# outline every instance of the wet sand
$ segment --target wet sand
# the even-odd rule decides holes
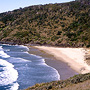
[[[68,78],[73,76],[77,74],[78,74],[75,70],[71,69],[67,64],[67,63],[61,61],[63,60],[60,60],[56,59],[53,55],[50,54],[45,52],[45,51],[38,49],[33,46],[26,45],[29,47],[29,53],[31,54],[38,55],[44,58],[47,65],[48,65],[56,69],[60,75],[60,79],[63,80],[68,79]],[[60,58],[59,57],[59,59],[60,59]],[[62,59],[62,58],[61,57],[61,59]]]
[[[46,52],[47,53],[48,53],[54,56],[56,59],[64,62],[68,64],[67,65],[71,67],[72,69],[81,74],[90,73],[90,65],[87,64],[86,59],[86,52],[87,54],[89,49],[87,48],[88,49],[84,48],[68,48],[70,47],[65,48],[59,47],[55,47],[41,46],[33,46],[35,47]]]

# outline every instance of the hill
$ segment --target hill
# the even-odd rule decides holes
[[[70,78],[66,80],[58,81],[54,81],[49,83],[45,83],[37,84],[34,86],[30,87],[24,90],[90,90],[90,74],[83,74],[85,75],[78,74],[80,75],[75,75],[75,76]]]
[[[48,4],[44,5],[38,5],[22,8],[11,11],[6,12],[4,13],[0,13],[0,42],[4,43],[23,44],[29,43],[33,44],[48,45],[52,45],[65,47],[69,46],[70,47],[90,47],[90,0],[74,0],[76,1],[65,3]],[[72,90],[72,88],[75,88],[75,90],[82,90],[90,89],[90,74],[87,74],[83,75],[78,75],[64,81],[56,81],[48,83],[38,84],[37,84],[34,86],[27,89],[25,90],[50,90],[48,89],[55,90]]]
[[[5,43],[6,42],[10,43],[9,42],[21,44],[31,43],[32,44],[49,45],[53,45],[67,47],[67,46],[72,47],[90,47],[90,5],[89,5],[90,0],[78,0],[71,2],[67,3],[63,3],[57,4],[59,3],[53,4],[39,5],[22,8],[15,10],[3,13],[0,14],[0,41]]]

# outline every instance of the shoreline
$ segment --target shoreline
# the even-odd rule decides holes
[[[44,57],[46,64],[47,64],[52,67],[56,69],[61,76],[61,80],[65,79],[69,79],[68,78],[73,76],[77,74],[81,74],[90,73],[90,48],[79,48],[65,47],[46,46],[35,45],[29,44],[24,44],[25,47],[26,45],[29,49],[29,51],[31,46],[33,49],[37,49],[36,50],[34,53],[30,52],[30,54],[33,54],[38,55]],[[79,59],[80,62],[78,62],[74,59],[77,58],[75,56],[73,60],[73,58],[71,58],[68,53],[68,56],[66,52],[65,54],[65,50],[68,49],[68,50],[72,49],[76,49],[76,51],[78,50],[84,53],[82,53],[83,55],[81,57],[83,56],[84,59],[82,60],[81,58],[81,62]],[[60,65],[62,62],[64,65],[66,64],[65,68],[66,67],[67,67],[66,69],[68,70],[68,67],[70,72],[66,73],[65,71],[65,73],[61,75],[61,71],[59,70],[61,70]],[[67,74],[65,78],[63,75]],[[42,51],[44,55],[41,54],[39,54],[41,53],[42,53]],[[9,45],[13,45],[11,44],[9,43]],[[14,44],[17,45],[19,44]],[[72,57],[72,52],[71,55]],[[37,53],[36,52],[37,50]],[[39,53],[38,52],[41,52]],[[46,54],[46,57],[45,55]],[[71,74],[68,74],[69,73]]]
[[[78,73],[67,65],[67,63],[66,63],[61,60],[56,59],[54,56],[49,53],[48,53],[43,50],[41,50],[35,46],[33,46],[27,45],[28,48],[29,46],[29,53],[32,54],[40,56],[43,58],[44,58],[46,64],[56,69],[58,72],[60,76],[60,80],[64,80],[69,78],[77,74],[78,74]],[[62,59],[61,57],[60,59]]]
[[[33,46],[36,48],[40,50],[42,50],[49,54],[53,55],[56,59],[65,63],[67,63],[67,65],[78,73],[81,74],[89,73],[90,71],[90,66],[86,63],[85,59],[86,53],[89,53],[86,51],[89,51],[83,48],[65,48],[55,47],[41,46]]]

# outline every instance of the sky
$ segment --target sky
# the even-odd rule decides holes
[[[60,3],[73,1],[75,0],[0,0],[0,13],[14,10],[15,9],[19,9],[21,7],[22,8],[33,5],[37,5],[42,4],[42,5],[52,3]]]

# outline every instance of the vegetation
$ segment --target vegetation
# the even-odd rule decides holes
[[[90,0],[77,0],[67,3],[63,3],[57,4],[59,3],[53,4],[39,5],[22,8],[11,11],[5,12],[0,14],[0,41],[6,43],[12,43],[25,44],[27,43],[45,45],[55,45],[65,47],[69,46],[70,47],[90,47]],[[25,90],[60,90],[72,90],[71,87],[74,90],[84,90],[83,85],[86,86],[88,85],[87,90],[89,90],[90,89],[90,85],[87,83],[90,83],[90,74],[81,75],[81,74],[73,77],[64,81],[56,81],[48,83],[37,84],[34,86],[27,89]],[[77,87],[78,84],[78,89],[74,89],[76,87]],[[82,87],[79,86],[82,85]]]
[[[90,90],[90,74],[88,73],[89,74],[85,74],[81,75],[83,74],[76,75],[66,80],[56,81],[51,82],[49,83],[45,83],[37,84],[34,86],[28,88],[25,90]]]
[[[66,46],[75,47],[90,47],[90,10],[90,0],[77,0],[72,2],[59,4],[53,4],[39,5],[22,8],[12,11],[10,11],[3,13],[0,14],[0,41],[5,42],[15,42],[19,44],[31,43],[34,44],[41,44],[41,45],[45,44],[50,45],[54,45],[66,47]]]

